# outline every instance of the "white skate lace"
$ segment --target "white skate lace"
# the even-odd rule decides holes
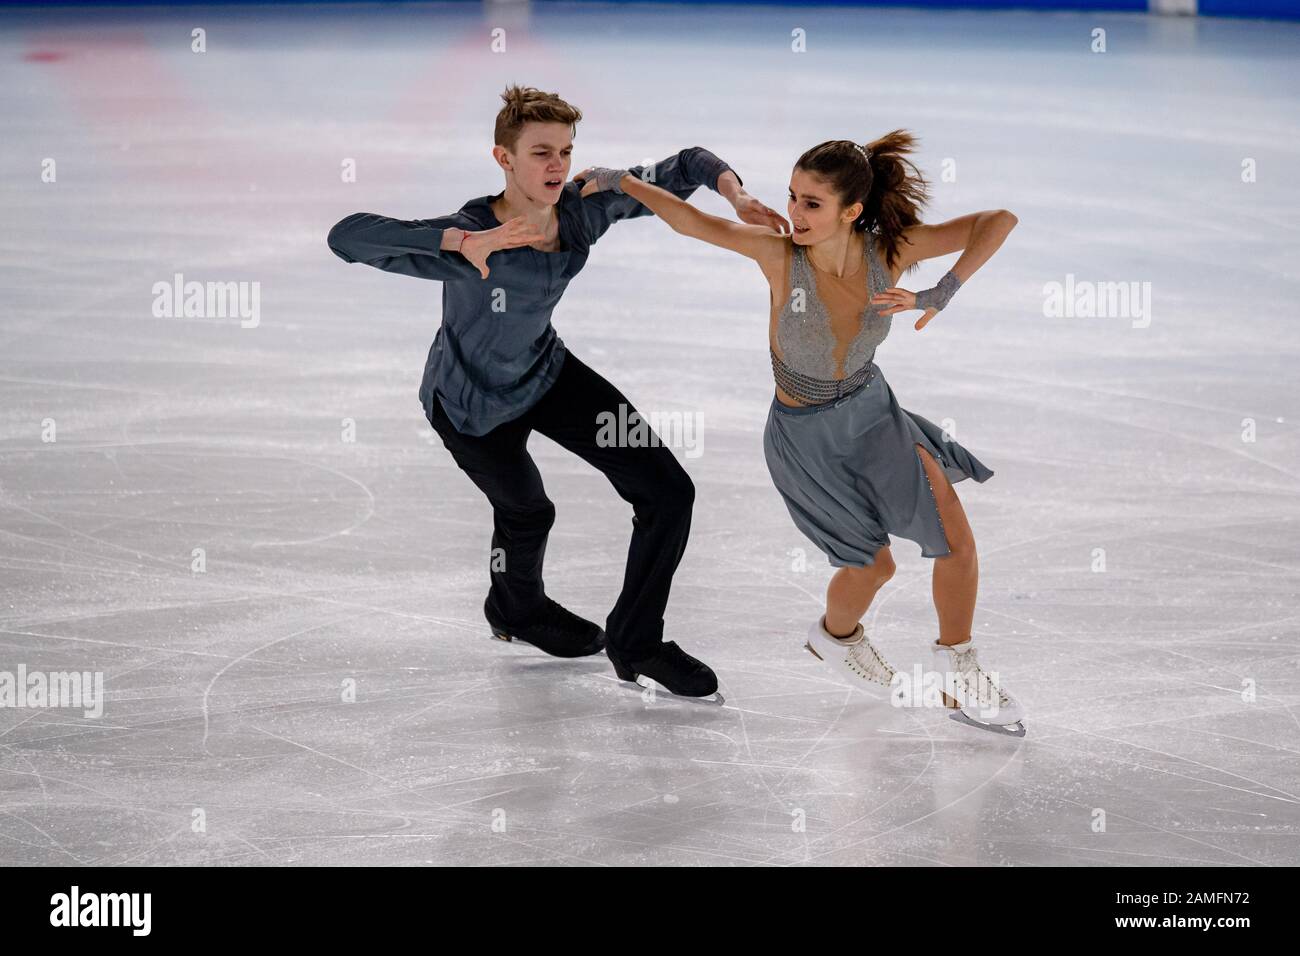
[[[852,670],[858,675],[874,682],[890,685],[895,671],[880,655],[876,648],[865,636],[856,643],[847,646],[846,660]]]
[[[1010,698],[979,665],[975,647],[960,651],[953,651],[956,672],[961,677],[967,694],[973,694],[978,701],[992,700],[992,692],[996,692],[1000,708],[1007,708],[1010,704]]]

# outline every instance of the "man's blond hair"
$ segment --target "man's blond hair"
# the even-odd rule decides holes
[[[493,142],[514,153],[521,131],[527,122],[563,123],[573,127],[582,117],[581,111],[563,100],[557,94],[544,92],[535,88],[510,85],[502,95],[504,103],[496,119]]]

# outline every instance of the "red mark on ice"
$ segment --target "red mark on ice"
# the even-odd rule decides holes
[[[24,55],[24,60],[30,62],[56,62],[66,59],[68,55],[66,52],[55,50],[34,50]]]

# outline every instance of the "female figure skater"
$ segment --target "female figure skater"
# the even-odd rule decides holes
[[[994,473],[931,422],[901,408],[873,359],[897,312],[921,308],[918,331],[943,309],[961,284],[995,253],[1018,220],[1006,209],[973,213],[936,225],[921,224],[918,214],[928,197],[925,180],[906,155],[914,150],[915,137],[899,129],[863,147],[848,140],[827,141],[803,153],[792,171],[789,200],[790,234],[709,215],[625,170],[592,168],[574,178],[584,180],[583,193],[611,190],[633,196],[676,231],[754,258],[771,285],[769,344],[776,386],[763,441],[770,474],[797,527],[839,568],[828,586],[825,615],[810,625],[807,649],[863,687],[864,681],[891,686],[895,673],[866,635],[860,622],[878,590],[894,573],[889,533],[918,542],[925,557],[935,558],[932,589],[941,632],[932,649],[955,720],[1023,737],[1022,707],[979,665],[971,634],[979,567],[972,532],[951,483],[970,478],[984,483]],[[900,276],[921,261],[962,250],[962,255],[935,287],[916,293],[895,286]]]

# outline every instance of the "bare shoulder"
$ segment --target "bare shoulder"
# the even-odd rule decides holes
[[[768,227],[750,224],[743,224],[737,227],[743,229],[751,238],[752,256],[765,274],[775,284],[783,279],[786,261],[792,250],[793,243],[790,237]]]

